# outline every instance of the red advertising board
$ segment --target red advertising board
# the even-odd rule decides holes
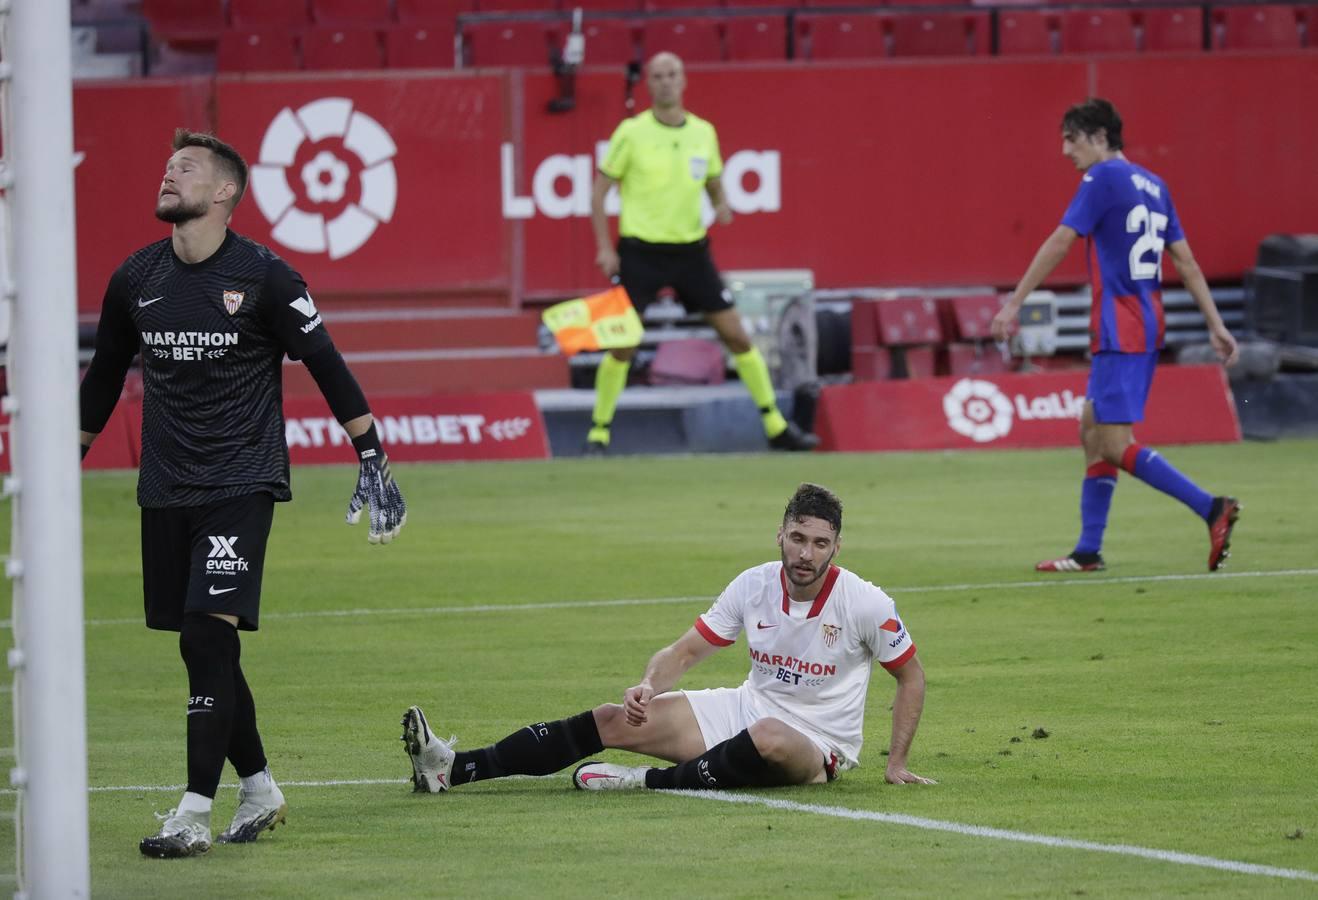
[[[381,439],[391,460],[401,462],[520,459],[541,459],[549,456],[547,432],[531,392],[508,393],[391,397],[371,397],[371,407]],[[344,463],[354,459],[348,438],[321,400],[290,398],[285,401],[286,434],[292,464]]]
[[[1086,373],[1066,371],[1024,375],[1014,374],[864,382],[826,387],[821,395],[816,429],[821,438],[821,449],[840,451],[975,449],[1078,446],[1078,422],[1084,401]],[[1135,428],[1139,440],[1153,444],[1239,441],[1242,435],[1224,371],[1218,366],[1165,366],[1158,369],[1142,423]]]
[[[127,469],[137,467],[140,457],[140,401],[124,397],[120,402],[83,462],[83,469]],[[11,472],[11,460],[12,439],[11,422],[8,416],[0,415],[0,471]]]
[[[997,59],[690,66],[687,106],[718,126],[733,224],[711,229],[715,258],[724,269],[800,267],[814,270],[819,286],[1013,284],[1062,214],[1079,178],[1060,153],[1059,116],[1068,105],[1094,92],[1111,98],[1123,112],[1127,155],[1166,177],[1200,264],[1210,278],[1237,279],[1251,265],[1258,241],[1271,232],[1318,232],[1318,172],[1306,149],[1318,145],[1318,117],[1300,114],[1318,93],[1318,53],[1247,52],[1017,60]],[[233,226],[285,256],[316,292],[387,303],[391,298],[498,292],[512,297],[570,295],[601,287],[589,219],[590,185],[602,145],[625,114],[621,72],[589,67],[577,77],[575,109],[558,115],[546,111],[559,86],[548,72],[493,70],[465,73],[233,76],[76,87],[74,148],[86,154],[77,172],[80,309],[96,310],[108,275],[134,249],[169,232],[150,213],[174,126],[209,128],[236,145],[253,166],[249,195],[237,209]],[[1058,284],[1081,283],[1085,269],[1078,249],[1054,277]],[[1192,105],[1160,102],[1167,93],[1198,98]],[[1203,122],[1225,123],[1206,144]]]

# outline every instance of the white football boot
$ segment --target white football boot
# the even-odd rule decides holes
[[[230,826],[217,839],[217,843],[246,843],[255,841],[263,830],[273,830],[277,825],[285,823],[288,807],[282,792],[270,777],[268,767],[264,772],[264,787],[252,790],[240,786],[238,794],[239,805]]]
[[[645,788],[645,776],[650,767],[630,767],[600,762],[585,762],[574,771],[573,782],[575,787],[582,790],[617,790]]]
[[[401,737],[413,766],[412,784],[414,792],[438,793],[449,790],[451,786],[450,778],[455,756],[453,746],[456,742],[456,736],[446,741],[439,740],[430,729],[423,713],[418,706],[411,706],[405,713],[402,719],[403,733]]]
[[[164,823],[157,834],[143,838],[138,846],[144,856],[163,859],[199,856],[208,852],[212,844],[208,813],[182,812],[172,809],[166,815],[155,814]]]

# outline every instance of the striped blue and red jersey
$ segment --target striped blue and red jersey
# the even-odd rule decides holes
[[[1161,293],[1161,262],[1164,245],[1184,238],[1166,183],[1155,174],[1121,157],[1095,164],[1088,169],[1061,222],[1086,238],[1086,257],[1092,289],[1090,348],[1092,352],[1144,353],[1162,349],[1164,334],[1164,317]]]

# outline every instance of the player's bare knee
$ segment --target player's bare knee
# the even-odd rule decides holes
[[[626,727],[624,710],[620,704],[602,704],[593,710],[594,719],[602,743],[607,747],[620,747],[624,740],[624,733],[622,729]]]
[[[749,340],[743,337],[724,337],[724,344],[731,353],[735,355],[740,355],[750,350],[752,346]]]
[[[748,730],[757,750],[764,759],[771,762],[785,762],[790,757],[794,744],[795,731],[785,723],[775,718],[767,717],[754,722]]]

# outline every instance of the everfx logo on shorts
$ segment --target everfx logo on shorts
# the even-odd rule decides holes
[[[232,575],[250,570],[248,562],[236,552],[234,546],[240,537],[207,536],[211,544],[211,549],[207,559],[206,568],[207,573],[213,575]]]

